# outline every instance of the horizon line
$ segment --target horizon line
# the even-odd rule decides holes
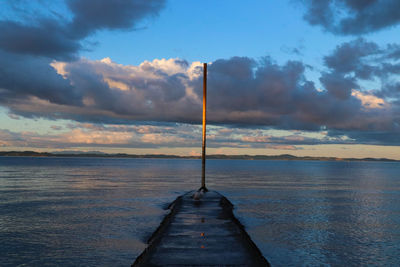
[[[20,151],[13,150],[9,151],[0,151],[0,156],[22,157],[26,156],[27,157],[92,157],[115,158],[156,158],[197,159],[201,159],[201,155],[186,155],[164,154],[139,154],[117,153],[108,153],[97,151],[91,151],[87,152],[83,151],[68,151],[64,152],[60,151],[46,152],[39,152],[31,150]],[[289,154],[269,155],[234,154],[230,155],[226,154],[210,154],[205,158],[210,159],[231,159],[254,160],[298,160],[321,161],[377,161],[400,162],[400,160],[389,158],[376,158],[372,157],[358,158],[353,157],[351,158],[334,157],[314,156],[297,156]]]

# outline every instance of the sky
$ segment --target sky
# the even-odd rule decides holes
[[[399,0],[267,0],[242,1],[230,0],[208,1],[148,0],[1,0],[0,5],[0,150],[69,151],[99,151],[113,153],[201,155],[202,63],[208,63],[207,142],[208,153],[266,155],[290,154],[300,156],[368,157],[400,159],[400,9]]]

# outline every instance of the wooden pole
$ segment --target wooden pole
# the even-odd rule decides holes
[[[205,174],[206,154],[206,113],[207,93],[207,63],[204,63],[203,66],[203,108],[202,129],[202,181],[201,188],[205,189],[206,191],[205,180]]]

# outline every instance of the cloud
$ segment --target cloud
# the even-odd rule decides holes
[[[329,71],[321,74],[321,80],[325,90],[321,91],[316,90],[314,83],[306,78],[304,73],[305,65],[298,61],[290,61],[282,65],[275,64],[270,58],[266,58],[259,62],[252,61],[247,58],[234,58],[227,60],[214,61],[209,69],[209,119],[215,123],[225,123],[246,125],[261,125],[270,126],[280,129],[318,130],[322,127],[351,130],[370,130],[372,121],[376,121],[375,126],[386,127],[381,123],[386,111],[364,110],[360,99],[351,95],[352,89],[360,88],[357,77],[353,77],[344,72],[333,69],[327,64]],[[388,127],[392,118],[388,115],[386,122]],[[199,84],[196,88],[200,88]]]
[[[202,154],[198,151],[193,150],[189,152],[189,156],[195,156],[200,157],[201,155]]]
[[[53,125],[52,124],[51,129],[58,131],[63,129],[63,127],[61,126]]]
[[[297,150],[300,148],[295,147],[297,146],[289,145],[266,145],[266,148],[280,150]]]
[[[320,26],[324,29],[335,34],[346,35],[357,35],[377,31],[398,25],[400,21],[400,14],[398,11],[400,8],[400,2],[397,0],[297,0],[306,7],[306,12],[304,16],[305,20],[312,25],[316,25]]]
[[[354,96],[360,100],[364,108],[371,109],[379,109],[386,108],[384,107],[388,105],[387,104],[384,99],[378,97],[371,94],[365,93],[363,93],[354,89],[352,91],[352,96]]]
[[[363,132],[385,133],[378,135],[365,135],[364,143],[369,136],[372,143],[379,137],[386,138],[381,143],[397,141],[389,135],[399,132],[400,114],[399,66],[400,46],[396,44],[381,46],[361,38],[338,45],[323,61],[325,68],[319,75],[323,90],[316,89],[313,81],[308,79],[305,72],[307,67],[303,62],[292,60],[280,65],[269,57],[256,60],[248,57],[236,57],[216,60],[209,65],[208,80],[208,122],[215,125],[228,125],[232,127],[266,128],[314,131],[326,130],[330,134],[335,132],[352,133],[357,137]],[[51,119],[69,119],[80,122],[112,124],[124,124],[143,123],[161,125],[172,123],[200,124],[201,120],[202,98],[202,68],[200,62],[190,62],[180,59],[156,59],[152,61],[145,61],[138,65],[124,65],[114,62],[109,58],[98,60],[81,59],[73,61],[64,61],[24,54],[5,52],[0,49],[0,105],[7,107],[13,115],[28,117],[45,117]],[[149,141],[161,138],[177,143],[182,140],[156,135],[160,133],[149,133],[140,141]],[[252,146],[257,143],[242,139],[240,143]],[[299,141],[305,143],[308,139]]]
[[[373,67],[367,68],[371,72],[366,73],[365,66],[365,59],[372,56],[377,55],[382,53],[378,45],[372,42],[369,42],[362,38],[358,38],[358,39],[338,45],[331,55],[324,57],[325,65],[329,68],[334,70],[339,73],[346,73],[354,71],[363,78],[368,78],[372,75]]]
[[[364,117],[364,121],[369,121],[369,125],[365,124],[364,130],[373,128],[377,125],[381,125],[385,130],[393,129],[393,125],[398,123],[398,110],[399,104],[398,100],[400,96],[398,88],[399,81],[400,67],[398,60],[398,55],[400,50],[398,44],[389,44],[385,47],[379,46],[373,42],[369,42],[362,38],[357,39],[338,45],[332,53],[324,58],[324,61],[327,71],[322,72],[320,79],[326,90],[333,96],[339,99],[347,99],[356,98],[360,100],[363,108],[370,109]],[[370,121],[375,116],[375,124]]]
[[[32,4],[24,1],[7,3],[13,6],[12,10],[19,10],[16,20],[6,19],[0,20],[0,49],[8,52],[28,55],[43,56],[55,59],[69,60],[76,59],[80,50],[85,48],[82,44],[82,40],[100,30],[126,30],[135,28],[142,21],[146,18],[157,16],[165,4],[165,0],[148,0],[144,1],[134,0],[117,0],[113,1],[103,0],[66,0],[65,2],[67,9],[70,13],[68,18],[52,12],[48,14],[43,14],[39,12],[33,13],[29,9],[20,6]]]
[[[3,130],[0,141],[2,146],[10,144],[48,146],[50,141],[52,146],[125,146],[130,147],[191,146],[200,144],[200,140],[193,139],[193,133],[201,133],[196,124],[201,123],[202,95],[202,67],[200,62],[188,62],[182,59],[156,59],[136,65],[124,65],[114,62],[109,58],[94,61],[79,57],[79,51],[85,48],[83,44],[86,38],[101,30],[126,30],[138,28],[141,22],[158,14],[165,5],[165,0],[151,0],[147,1],[65,0],[65,7],[69,12],[65,17],[53,11],[44,14],[22,6],[32,1],[6,2],[13,3],[13,10],[18,10],[18,16],[0,20],[0,105],[8,108],[14,118],[21,116],[32,118],[43,117],[50,119],[69,119],[84,123],[79,125],[83,130],[74,126],[52,135],[40,135],[33,133],[14,133]],[[208,82],[208,119],[211,124],[227,126],[209,134],[210,147],[226,146],[263,148],[277,146],[290,149],[299,144],[338,143],[399,144],[400,122],[400,64],[400,44],[381,46],[361,38],[339,45],[323,59],[324,69],[320,74],[321,90],[315,88],[314,82],[306,76],[306,64],[295,59],[279,65],[270,57],[259,59],[236,57],[216,60],[209,65]],[[397,1],[366,0],[326,1],[305,1],[308,8],[306,19],[312,24],[321,25],[331,32],[343,34],[354,34],[378,30],[396,24],[398,20]],[[314,137],[291,135],[277,137],[254,129],[276,129],[326,132],[324,136]],[[246,128],[246,132],[237,131],[236,127]],[[342,18],[337,16],[338,11],[344,11]]]
[[[78,144],[94,144],[109,145],[128,144],[132,137],[132,133],[128,132],[119,132],[116,134],[111,131],[85,131],[81,129],[75,129],[68,133],[69,134],[64,134],[60,136],[66,142]],[[59,141],[59,137],[54,140]]]
[[[217,60],[209,66],[208,118],[211,124],[251,127],[271,127],[277,129],[318,130],[323,129],[341,131],[397,131],[394,125],[399,122],[398,104],[395,99],[386,97],[393,83],[388,77],[392,77],[398,71],[393,60],[393,46],[379,47],[362,39],[339,45],[325,60],[326,70],[321,75],[321,82],[324,86],[324,90],[317,90],[312,82],[305,77],[305,65],[298,61],[290,61],[280,66],[268,57],[258,61],[247,57],[237,57]],[[40,67],[29,67],[29,60],[26,69],[8,68],[3,80],[1,104],[6,106],[15,114],[29,117],[36,116],[54,119],[62,118],[85,122],[130,124],[136,122],[166,123],[171,122],[197,124],[201,122],[202,67],[199,62],[190,63],[180,59],[159,59],[144,62],[137,66],[117,64],[108,58],[96,61],[82,59],[73,62],[45,61],[32,58],[32,66],[36,64]],[[381,81],[381,89],[372,89],[364,86],[362,81]],[[372,70],[368,76],[358,70],[367,68]],[[9,59],[8,67],[19,58],[14,56]],[[25,77],[34,77],[34,79],[19,79],[21,70]],[[152,134],[142,140],[156,139],[156,135]],[[36,77],[35,70],[41,69],[42,76]],[[353,56],[350,60],[346,55],[348,49]]]
[[[50,66],[51,60],[45,58],[25,55],[20,55],[8,53],[0,50],[0,97],[1,95],[0,102],[5,102],[12,101],[12,99],[18,99],[22,100],[31,95],[51,102],[60,104],[79,105],[81,104],[82,95],[78,88],[73,87],[69,82],[56,73],[52,67]]]
[[[336,138],[339,136],[345,136],[351,140],[354,140],[353,143],[363,144],[376,145],[391,145],[400,146],[400,128],[399,124],[393,126],[394,130],[390,131],[341,131],[333,130],[329,131],[329,136]]]
[[[77,52],[82,48],[79,39],[70,37],[67,32],[68,30],[66,26],[53,19],[41,19],[37,26],[25,25],[18,22],[10,21],[0,21],[0,32],[2,33],[0,36],[0,48],[8,52],[32,55],[47,56],[47,57],[63,59],[70,59],[76,56]]]
[[[165,0],[148,0],[144,1],[134,0],[115,0],[111,1],[107,0],[68,0],[67,5],[73,14],[73,20],[70,26],[72,33],[81,38],[85,37],[98,30],[107,29],[130,29],[136,26],[138,22],[149,16],[156,16],[165,4]]]
[[[136,148],[148,148],[171,147],[169,146],[179,147],[198,146],[202,138],[196,138],[192,133],[194,126],[188,127],[184,125],[176,125],[176,127],[172,127],[140,125],[109,125],[85,123],[75,123],[70,125],[67,130],[59,131],[61,127],[53,126],[49,126],[53,130],[57,130],[50,133],[22,132],[14,132],[4,129],[0,129],[0,146],[7,147],[28,147],[61,149],[85,147],[113,147]],[[168,128],[173,129],[173,131],[168,131]]]
[[[4,147],[37,148],[68,149],[72,149],[85,147],[100,148],[165,148],[169,147],[180,148],[192,148],[201,146],[201,126],[182,124],[171,124],[167,126],[132,125],[117,125],[113,124],[109,125],[86,123],[74,123],[62,131],[57,128],[50,126],[51,129],[56,130],[47,133],[27,132],[15,132],[8,130],[0,129],[0,146]],[[336,132],[336,137],[331,137],[319,133],[312,136],[307,132],[297,133],[290,131],[281,131],[278,136],[275,131],[269,130],[261,130],[234,128],[230,128],[219,126],[210,126],[208,133],[208,148],[215,148],[225,147],[236,148],[250,148],[296,150],[300,149],[297,145],[312,144],[333,144],[337,143],[342,144],[352,144],[354,140],[346,138]]]
[[[19,133],[14,133],[8,130],[0,129],[0,147],[5,147],[12,146],[18,142],[20,142]]]
[[[12,118],[10,119],[19,120],[20,118],[21,117],[12,113],[8,113],[8,115],[7,113],[8,117]]]

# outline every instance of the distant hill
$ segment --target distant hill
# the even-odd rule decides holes
[[[0,151],[0,156],[13,156],[36,157],[94,157],[117,158],[166,158],[189,159],[200,159],[200,156],[180,156],[176,155],[154,154],[147,154],[143,155],[119,153],[115,154],[109,154],[96,151],[84,152],[76,151],[54,152],[46,152],[24,151]],[[229,159],[252,160],[294,160],[317,161],[381,161],[400,162],[399,160],[383,158],[347,158],[325,157],[313,157],[309,156],[299,157],[287,154],[267,156],[269,155],[235,155],[214,154],[210,155],[207,155],[207,159]]]

